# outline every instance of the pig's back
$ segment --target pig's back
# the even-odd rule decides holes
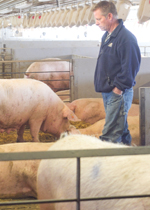
[[[13,124],[14,126],[20,122],[19,124],[22,124],[28,120],[32,113],[39,109],[39,111],[43,110],[43,114],[47,110],[50,103],[52,104],[54,99],[56,100],[55,98],[55,94],[47,85],[42,82],[36,80],[30,79],[0,79],[0,93],[1,91],[0,98],[0,125],[4,124],[7,128],[8,127]]]

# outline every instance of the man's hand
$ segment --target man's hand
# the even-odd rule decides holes
[[[116,87],[112,90],[115,94],[122,95],[122,92],[124,92],[120,90]]]

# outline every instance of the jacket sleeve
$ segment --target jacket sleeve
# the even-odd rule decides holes
[[[119,89],[123,91],[126,89],[128,89],[135,85],[135,78],[138,72],[140,67],[141,57],[140,50],[137,44],[137,42],[133,41],[129,41],[119,45],[118,50],[118,55],[120,59],[121,69],[121,70],[117,75],[114,80],[114,85]]]

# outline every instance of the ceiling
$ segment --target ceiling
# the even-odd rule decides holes
[[[86,1],[80,0],[60,0],[0,0],[0,17],[5,16],[7,16],[11,14],[22,13],[28,13],[41,11],[64,6],[76,4],[81,3]],[[90,0],[86,2],[91,2]]]
[[[0,17],[4,17],[21,13],[29,13],[42,11],[54,8],[61,7],[78,4],[83,2],[92,3],[90,2],[96,3],[100,1],[84,0],[0,0]],[[132,4],[139,4],[139,0],[132,0]]]

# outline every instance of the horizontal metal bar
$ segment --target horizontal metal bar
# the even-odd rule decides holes
[[[13,63],[24,62],[57,62],[66,61],[70,61],[71,63],[71,59],[64,59],[60,60],[18,60],[4,61],[0,61],[0,63],[5,63],[9,62]]]
[[[0,161],[17,160],[24,160],[43,159],[49,159],[64,158],[68,158],[87,157],[108,156],[120,156],[133,155],[150,154],[150,146],[141,146],[132,148],[134,147],[121,148],[97,149],[79,150],[72,150],[54,151],[28,152],[24,152],[4,153],[0,153]]]
[[[89,201],[94,200],[105,200],[118,199],[122,199],[133,198],[137,198],[150,197],[150,194],[145,194],[141,195],[129,195],[115,196],[97,197],[93,198],[95,197],[91,198],[92,197],[86,198],[80,198],[80,201],[87,201],[91,200]]]
[[[37,80],[40,81],[44,82],[49,81],[71,81],[69,79],[65,79],[57,80],[53,80],[49,79],[51,80]],[[9,76],[11,75],[7,73],[9,72],[5,72],[5,73],[1,75],[5,76],[3,75],[7,76]],[[57,87],[53,88],[56,89],[57,89]],[[63,88],[62,90],[64,90]],[[12,74],[13,74],[13,73],[12,72]],[[14,79],[14,78],[13,77],[13,79]]]
[[[70,94],[56,94],[59,96],[70,96]]]
[[[67,72],[69,75],[70,71],[45,71],[46,72],[42,71],[40,72],[8,72],[6,73],[15,74],[21,74],[30,73],[28,74],[33,73],[40,73],[38,74],[47,73],[66,73]],[[5,74],[5,71],[4,73],[0,72],[0,74]]]
[[[77,202],[77,199],[45,199],[43,200],[29,200],[17,201],[1,202],[0,201],[0,206],[16,205],[33,204],[51,203],[55,203],[70,202]],[[80,201],[84,201],[101,200],[105,200],[120,199],[137,198],[141,198],[150,197],[150,194],[145,194],[143,195],[128,195],[118,196],[114,196],[98,197],[94,197],[84,198],[80,198]]]
[[[68,79],[64,79],[60,80],[38,80],[43,82],[44,81],[71,81]],[[53,88],[56,89],[57,89],[57,87]]]
[[[51,200],[47,199],[45,200],[31,200],[25,201],[27,200],[21,201],[14,201],[4,202],[0,202],[0,206],[1,206],[8,205],[6,206],[11,205],[19,205],[30,204],[34,204],[49,203],[64,202],[75,202],[78,200],[76,199],[55,199]]]

